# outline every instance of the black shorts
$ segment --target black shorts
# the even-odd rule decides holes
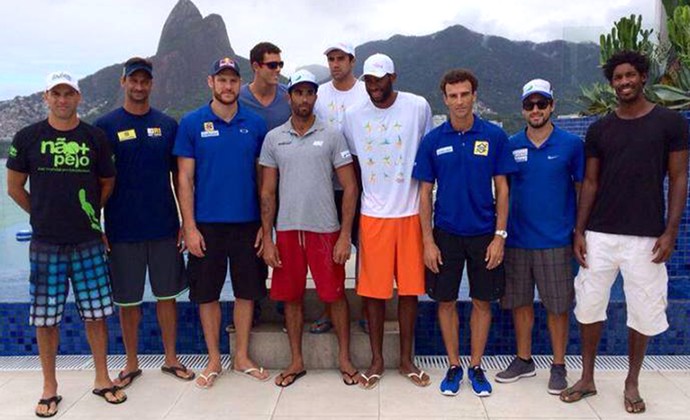
[[[457,300],[463,269],[466,261],[467,266],[471,298],[483,301],[493,301],[502,297],[505,289],[505,278],[504,267],[502,263],[492,270],[487,270],[485,258],[487,247],[494,238],[493,234],[471,237],[457,236],[435,228],[433,233],[436,244],[440,250],[443,264],[439,266],[440,272],[436,274],[425,268],[426,292],[433,300],[445,302]]]
[[[257,300],[267,296],[266,281],[268,273],[267,267],[261,258],[256,256],[256,250],[254,246],[257,232],[260,226],[259,222],[247,223],[200,223],[197,227],[204,239],[206,247],[205,256],[201,258],[189,254],[187,270],[190,283],[190,301],[197,303],[206,303],[219,300],[226,276],[228,265],[230,259],[230,272],[234,296],[241,299],[252,300]]]
[[[143,299],[147,269],[153,295],[159,300],[175,299],[189,288],[185,270],[183,257],[178,248],[176,237],[131,243],[111,243],[110,263],[112,287],[114,302],[120,306],[131,306],[140,304]]]
[[[357,201],[353,222],[351,234],[351,241],[354,246],[358,249],[359,235],[359,228],[361,201],[361,196]],[[334,192],[335,204],[337,212],[338,221],[342,224],[342,203],[344,194],[343,190],[335,190]]]

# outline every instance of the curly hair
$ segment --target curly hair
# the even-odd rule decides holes
[[[609,58],[603,66],[604,75],[609,82],[611,82],[613,78],[613,74],[616,67],[622,64],[629,64],[635,68],[638,73],[645,76],[648,74],[650,65],[648,57],[640,52],[627,50],[623,50],[615,53]]]

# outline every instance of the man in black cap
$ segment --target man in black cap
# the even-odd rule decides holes
[[[139,368],[137,355],[138,335],[145,281],[147,272],[156,301],[156,309],[165,355],[162,371],[184,380],[192,380],[195,375],[179,362],[175,349],[177,319],[176,298],[188,290],[178,232],[180,228],[175,197],[171,184],[171,173],[176,173],[176,161],[172,153],[177,127],[175,120],[150,106],[149,98],[153,85],[153,70],[151,61],[134,56],[125,63],[120,83],[124,91],[124,105],[96,121],[95,125],[106,132],[115,157],[117,172],[117,182],[112,196],[105,208],[105,229],[109,244],[112,285],[115,304],[119,306],[120,319],[127,360],[126,366],[119,374],[115,384],[124,389],[143,373]]]

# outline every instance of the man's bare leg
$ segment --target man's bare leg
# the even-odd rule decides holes
[[[371,364],[365,373],[366,377],[376,374],[381,375],[384,371],[383,346],[384,323],[385,317],[385,300],[367,297],[362,297],[367,309],[369,324],[369,334],[372,357]]]
[[[95,374],[94,389],[103,389],[112,388],[114,385],[109,376],[107,365],[107,354],[108,340],[107,325],[104,319],[89,321],[85,321],[85,328],[88,342],[91,349],[94,362]],[[114,402],[121,401],[127,397],[122,390],[119,389],[112,393],[105,394],[105,398],[109,401]]]
[[[355,384],[359,382],[359,375],[354,373],[358,371],[351,362],[350,353],[350,336],[349,307],[346,295],[338,300],[329,304],[332,322],[333,322],[339,345],[339,367],[344,381],[349,384]]]
[[[532,331],[534,322],[534,312],[533,305],[531,304],[512,309],[512,313],[516,338],[516,353],[518,357],[524,360],[529,360],[531,357]]]
[[[646,406],[640,395],[639,388],[639,376],[646,352],[649,336],[644,335],[635,330],[628,328],[628,349],[629,367],[627,376],[625,380],[625,387],[624,394],[626,411],[634,413],[642,412],[646,410]]]
[[[220,373],[222,370],[221,355],[219,346],[219,342],[221,318],[221,311],[219,301],[212,301],[214,302],[203,303],[199,305],[199,313],[208,353],[208,363],[202,374],[204,377],[200,375],[197,379],[197,384],[202,387],[207,387],[212,385],[217,376],[208,377],[213,373]],[[204,379],[205,376],[208,380]]]
[[[594,367],[597,349],[603,328],[603,321],[590,324],[580,324],[582,362],[583,366],[581,378],[571,387],[561,393],[560,398],[566,402],[571,402],[580,399],[582,394],[588,392],[597,390],[594,380]]]
[[[457,312],[457,301],[452,301],[448,302],[438,301],[438,311],[437,309],[439,323],[445,347],[448,355],[449,365],[460,366],[459,347],[459,320]]]
[[[547,322],[549,330],[553,354],[553,364],[565,364],[565,355],[567,342],[568,338],[569,322],[568,312],[561,314],[557,314],[547,313]]]
[[[138,304],[133,306],[119,306],[120,322],[124,345],[126,353],[126,365],[123,371],[123,376],[139,369],[138,364],[138,332],[141,316],[141,310]],[[130,384],[132,379],[128,379],[122,382],[118,377],[114,381],[116,386],[124,387]]]
[[[165,354],[165,359],[164,366],[169,367],[182,367],[176,352],[177,322],[177,308],[176,301],[173,297],[172,299],[158,300],[156,304],[157,319],[161,332],[161,337]],[[176,375],[184,379],[191,378],[195,375],[191,370],[185,371],[177,371]]]
[[[491,324],[491,309],[490,302],[476,299],[472,299],[472,308],[470,324],[471,328],[471,356],[470,367],[481,366],[481,362],[485,349]]]
[[[233,359],[233,369],[241,372],[252,368],[259,369],[259,366],[249,358],[249,344],[254,312],[255,301],[251,300],[237,298],[234,305],[233,315],[236,332],[236,341]],[[261,372],[256,370],[249,374],[260,380],[264,380],[270,376],[269,372],[265,371]]]
[[[36,333],[37,341],[42,369],[43,379],[43,391],[40,399],[47,399],[56,396],[58,385],[56,377],[56,359],[59,342],[59,329],[55,326],[50,327],[36,327]],[[35,413],[44,414],[55,412],[57,408],[55,402],[48,407],[44,405],[38,405]]]
[[[275,384],[279,386],[287,386],[296,380],[294,375],[298,374],[304,370],[304,366],[302,350],[303,320],[303,302],[301,299],[297,301],[285,302],[285,315],[287,332],[290,345],[291,355],[291,363],[287,368],[276,377]]]

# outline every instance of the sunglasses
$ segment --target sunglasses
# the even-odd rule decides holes
[[[266,62],[260,63],[260,65],[265,66],[270,69],[273,70],[284,67],[284,62],[282,61],[274,61],[270,62]]]
[[[530,111],[534,108],[535,104],[539,110],[545,110],[551,103],[551,101],[543,99],[544,100],[539,100],[534,102],[532,101],[523,101],[522,106],[523,110],[528,111]]]

